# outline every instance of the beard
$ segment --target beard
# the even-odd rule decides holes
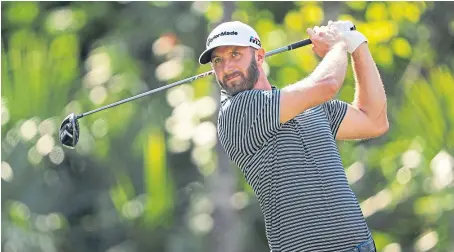
[[[224,77],[222,82],[219,78],[217,81],[221,88],[230,95],[234,95],[242,91],[248,90],[252,90],[255,84],[257,83],[259,75],[260,74],[258,68],[257,63],[254,57],[252,57],[249,67],[247,69],[246,76],[241,72],[237,71],[225,76]],[[227,80],[231,77],[237,75],[238,75],[238,79],[230,81],[227,85]]]

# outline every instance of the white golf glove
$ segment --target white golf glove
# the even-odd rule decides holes
[[[328,23],[328,28],[332,28],[337,31],[340,32],[346,43],[348,52],[352,53],[363,43],[368,41],[366,37],[360,32],[356,30],[351,30],[352,27],[354,27],[353,23],[349,21],[342,21],[344,20],[334,22],[330,20]]]

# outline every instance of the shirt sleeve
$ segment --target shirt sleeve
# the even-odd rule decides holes
[[[347,111],[348,105],[346,102],[338,100],[330,100],[330,101],[323,103],[322,107],[324,108],[325,112],[327,115],[328,120],[330,124],[331,130],[332,133],[334,138],[335,138],[341,123],[345,116]]]
[[[277,131],[281,127],[280,118],[280,89],[274,89],[272,90],[251,90],[242,92],[222,103],[219,113],[218,124],[218,132],[221,143],[229,154],[239,151],[243,155],[249,155],[254,153],[262,147]]]

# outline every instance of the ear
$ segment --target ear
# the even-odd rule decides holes
[[[256,59],[258,65],[262,65],[265,59],[265,50],[263,48],[259,48],[261,49],[258,49],[255,55]]]

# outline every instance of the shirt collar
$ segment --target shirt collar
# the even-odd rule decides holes
[[[221,103],[225,102],[226,100],[231,99],[234,95],[233,96],[227,93],[225,90],[221,89],[221,93],[220,98]],[[271,85],[272,91],[277,90],[277,87],[273,85]]]

